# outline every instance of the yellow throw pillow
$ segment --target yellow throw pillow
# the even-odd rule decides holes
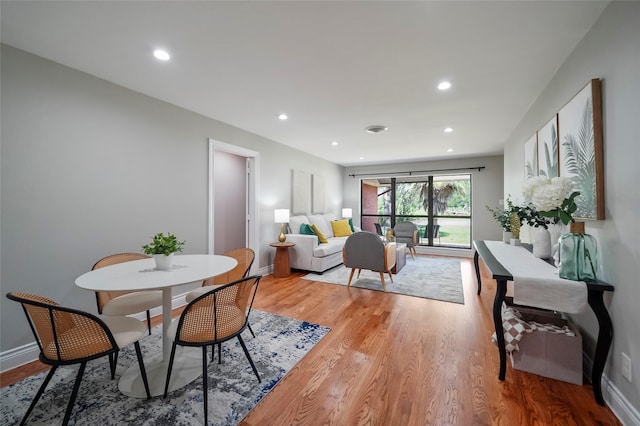
[[[349,236],[353,233],[347,219],[339,220],[331,221],[331,225],[335,236],[338,237]]]
[[[312,224],[311,227],[317,236],[319,240],[320,243],[328,243],[328,241],[326,237],[318,228],[315,224]]]

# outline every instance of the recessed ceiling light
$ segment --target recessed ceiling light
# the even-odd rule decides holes
[[[367,126],[366,131],[369,133],[380,133],[385,131],[389,128],[388,127],[380,125],[373,125],[368,127]]]
[[[447,149],[447,152],[451,152],[455,151],[451,148]]]
[[[338,144],[338,142],[336,141],[332,141],[331,144],[333,146],[337,146]]]
[[[445,133],[449,133],[453,132],[453,128],[449,127],[448,127],[443,130]]]
[[[288,118],[288,116],[286,114],[282,113],[278,115],[278,118],[281,120],[287,120]]]
[[[164,50],[160,49],[156,49],[153,53],[156,58],[163,61],[166,61],[170,59],[170,56],[168,52]]]
[[[360,160],[364,160],[366,158],[364,157],[359,157]]]
[[[451,83],[447,81],[443,81],[439,83],[437,87],[438,87],[439,90],[446,90],[450,88],[451,88]]]

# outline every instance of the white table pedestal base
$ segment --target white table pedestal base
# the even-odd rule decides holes
[[[193,381],[202,375],[202,351],[201,347],[193,348],[177,346],[168,392],[169,393],[184,386]],[[158,355],[143,357],[149,386],[150,393],[152,397],[163,395],[169,362],[168,357],[166,361],[162,361],[162,354],[156,354]],[[146,398],[144,386],[138,363],[136,362],[123,373],[117,386],[122,394],[136,398]]]

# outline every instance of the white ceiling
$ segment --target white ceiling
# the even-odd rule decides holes
[[[369,164],[501,154],[507,138],[558,69],[607,6],[608,1],[359,1],[283,1],[227,2],[153,1],[131,2],[57,1],[3,1],[0,5],[2,42],[162,100],[343,165]],[[167,48],[173,59],[163,64],[152,56],[153,48]],[[364,128],[378,123],[390,127],[384,134],[367,134]],[[448,92],[437,91],[436,84],[445,78],[454,85]],[[281,111],[290,116],[286,122],[276,119]],[[455,128],[451,134],[442,132],[448,126]]]

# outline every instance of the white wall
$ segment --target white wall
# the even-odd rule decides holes
[[[381,176],[390,176],[397,172],[420,171],[466,168],[470,170],[447,172],[434,172],[433,174],[446,173],[450,174],[461,173],[470,173],[472,177],[472,239],[487,240],[502,240],[502,230],[485,206],[496,207],[503,196],[503,156],[491,156],[489,157],[481,157],[459,158],[447,160],[353,167],[346,168],[344,172],[344,207],[352,208],[354,223],[360,225],[361,204],[360,195],[360,181],[366,177],[353,177],[349,175],[370,174],[377,174]],[[480,171],[472,167],[485,167]]]
[[[599,258],[602,265],[601,279],[614,285],[616,291],[607,297],[606,303],[612,318],[614,330],[613,344],[604,373],[609,386],[607,399],[621,418],[640,422],[638,411],[640,404],[640,300],[640,251],[638,247],[640,232],[638,217],[640,210],[640,192],[637,187],[639,177],[640,149],[638,138],[640,131],[640,2],[612,2],[553,78],[510,137],[504,153],[504,193],[520,194],[523,181],[523,143],[593,78],[602,78],[603,104],[606,220],[586,222],[587,232],[597,237],[599,244]],[[591,312],[573,318],[586,334],[587,352],[592,356],[598,326]],[[633,383],[626,381],[621,374],[621,352],[632,357]]]
[[[155,232],[172,232],[186,242],[185,253],[207,253],[208,175],[208,137],[260,153],[260,188],[258,213],[260,224],[258,268],[266,269],[273,261],[273,249],[268,246],[278,236],[279,226],[273,223],[273,209],[291,207],[291,169],[303,167],[311,173],[324,176],[328,197],[328,211],[339,216],[342,203],[343,168],[337,165],[283,145],[13,48],[2,44],[1,59],[1,262],[0,284],[3,293],[17,290],[37,293],[63,303],[96,313],[94,293],[76,288],[73,282],[100,258],[116,252],[139,250]],[[1,320],[0,351],[4,352],[34,341],[19,305],[2,297],[0,302]],[[186,289],[176,289],[175,295]]]

